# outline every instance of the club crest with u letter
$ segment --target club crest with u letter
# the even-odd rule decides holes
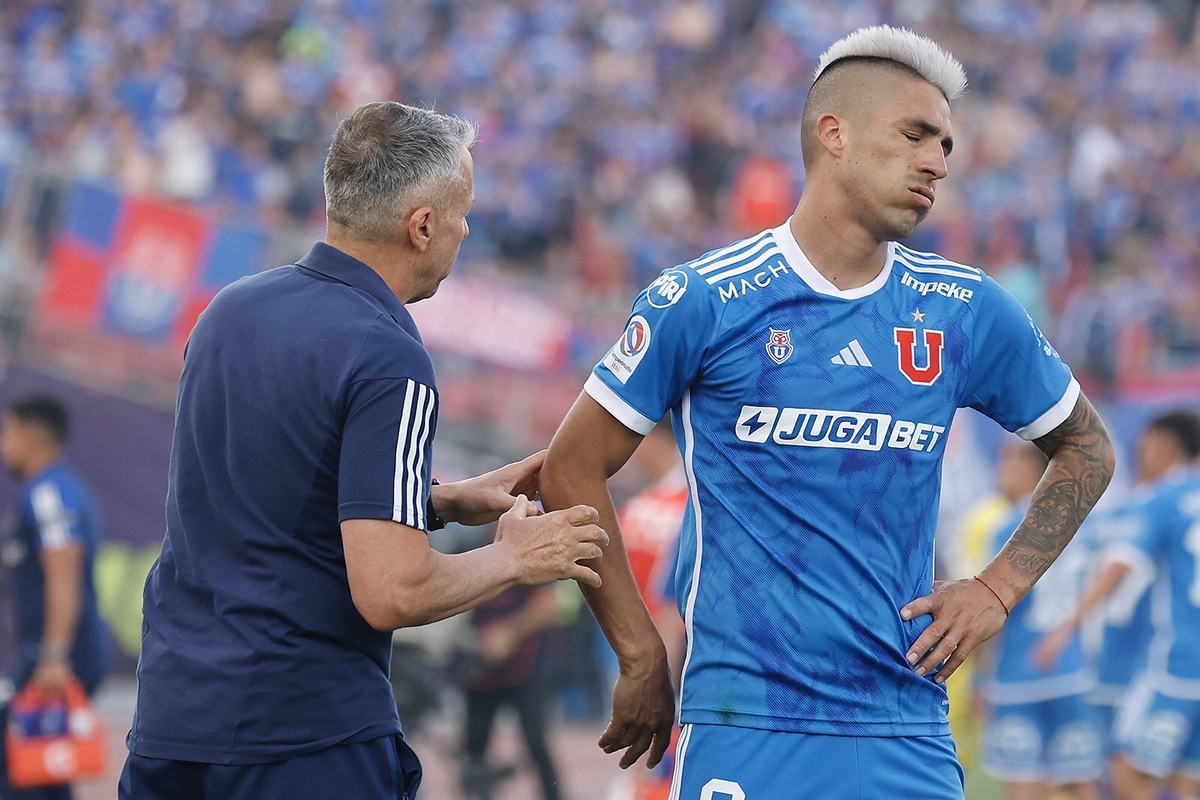
[[[791,342],[790,329],[784,330],[777,330],[770,327],[768,341],[766,348],[769,357],[776,363],[781,365],[792,355],[794,348]]]

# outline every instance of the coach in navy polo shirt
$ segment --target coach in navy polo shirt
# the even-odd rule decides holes
[[[318,243],[298,263],[246,278],[224,289],[201,316],[186,348],[170,469],[165,542],[146,585],[137,707],[119,794],[131,800],[414,799],[421,778],[418,760],[404,742],[388,678],[391,630],[459,614],[511,586],[572,578],[597,586],[600,578],[580,561],[598,557],[607,539],[594,510],[583,506],[542,516],[524,496],[535,492],[541,454],[475,479],[431,488],[430,465],[438,402],[432,365],[404,304],[431,296],[449,272],[468,229],[465,217],[473,199],[471,147],[476,129],[462,120],[394,103],[374,103],[358,109],[338,127],[326,161],[327,243]],[[443,519],[478,524],[500,518],[493,545],[452,557],[431,549],[425,533]]]

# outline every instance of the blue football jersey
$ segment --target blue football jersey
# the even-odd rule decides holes
[[[1151,599],[1155,634],[1147,658],[1147,671],[1155,678],[1160,689],[1173,696],[1200,699],[1200,472],[1192,469],[1178,469],[1155,485],[1143,508],[1143,518],[1139,533],[1130,541],[1129,562],[1136,565],[1141,558],[1148,561],[1158,569]]]
[[[1076,634],[1055,665],[1047,670],[1041,670],[1034,664],[1033,657],[1037,645],[1043,637],[1060,626],[1076,609],[1091,559],[1090,549],[1084,541],[1074,541],[1061,554],[1023,600],[1014,607],[1005,625],[993,640],[988,674],[983,683],[984,696],[994,705],[1034,703],[1086,692],[1096,684],[1094,674],[1086,665],[1080,634]],[[1026,501],[1004,522],[997,527],[990,542],[989,557],[998,554],[1021,522],[1028,507]]]
[[[1104,605],[1101,617],[1100,641],[1095,656],[1098,685],[1093,697],[1096,702],[1116,704],[1144,666],[1153,630],[1149,589],[1155,574],[1153,566],[1143,557],[1130,564],[1133,568]],[[1101,568],[1123,551],[1142,534],[1145,517],[1144,508],[1151,487],[1142,487],[1125,502],[1111,509],[1092,513],[1079,535],[1087,537],[1097,554],[1097,569]]]
[[[636,300],[623,335],[589,377],[584,389],[626,427],[644,434],[670,409],[692,491],[680,546],[676,589],[688,636],[681,705],[681,720],[789,731],[852,735],[939,735],[947,733],[945,688],[915,674],[903,656],[929,620],[902,621],[902,605],[931,591],[934,533],[946,432],[957,407],[972,406],[1029,439],[1044,435],[1068,416],[1080,391],[1068,370],[1016,301],[981,271],[891,243],[882,273],[864,286],[842,292],[808,262],[786,224],[663,272]]]

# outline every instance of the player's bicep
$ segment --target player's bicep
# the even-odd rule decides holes
[[[84,546],[78,542],[73,542],[51,549],[42,549],[39,556],[48,591],[53,591],[56,586],[77,587],[81,585],[84,556]]]
[[[644,434],[627,426],[587,392],[583,392],[579,396],[557,431],[551,443],[542,472],[543,480],[563,475],[607,479],[625,464],[642,440]]]
[[[347,519],[340,524],[349,586],[355,607],[367,622],[378,630],[393,630],[404,589],[418,582],[428,569],[433,552],[423,531],[390,520],[378,519]]]

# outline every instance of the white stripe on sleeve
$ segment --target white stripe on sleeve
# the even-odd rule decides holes
[[[395,464],[394,469],[393,520],[402,524],[412,525],[411,516],[411,505],[405,503],[409,496],[409,480],[410,471],[407,467],[407,456],[411,439],[409,432],[416,402],[417,384],[410,379],[407,384],[400,423],[398,427]]]
[[[435,404],[435,394],[429,386],[408,379],[397,433],[396,454],[393,481],[393,521],[423,530],[425,523],[424,485],[421,479],[425,456],[425,449],[432,427],[432,417]]]
[[[593,372],[584,384],[584,391],[601,405],[615,418],[631,430],[644,436],[648,434],[656,425],[656,421],[651,419],[640,413],[619,396]]]
[[[37,484],[31,492],[31,501],[38,530],[42,550],[55,550],[64,548],[71,544],[74,539],[72,535],[69,518],[63,504],[61,494],[56,485],[48,481]]]

